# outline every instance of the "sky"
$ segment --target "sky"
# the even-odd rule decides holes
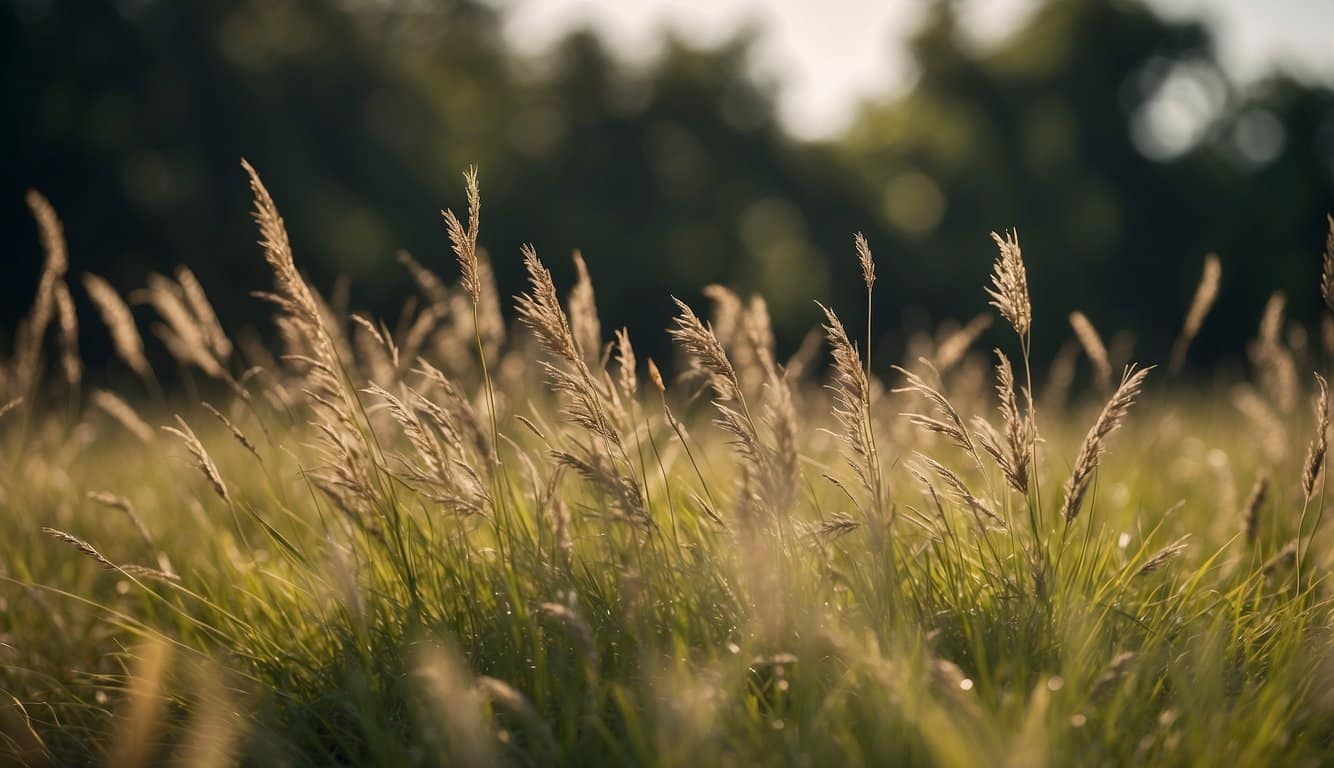
[[[759,21],[764,32],[754,67],[779,83],[779,113],[785,127],[798,137],[818,139],[836,135],[848,124],[859,101],[892,95],[911,85],[914,72],[902,45],[919,24],[927,4],[921,0],[512,0],[503,4],[508,40],[521,51],[538,53],[573,29],[591,25],[617,54],[631,62],[647,60],[655,53],[663,26],[672,27],[690,41],[702,44],[718,43],[743,26]],[[1308,79],[1334,84],[1334,0],[1147,0],[1166,19],[1202,19],[1214,30],[1225,69],[1240,82],[1249,82],[1278,67]],[[1038,0],[963,0],[960,11],[966,32],[981,45],[993,44],[1021,25]]]

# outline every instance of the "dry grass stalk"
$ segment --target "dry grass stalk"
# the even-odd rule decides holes
[[[621,328],[614,332],[615,344],[615,358],[617,366],[618,376],[617,381],[623,396],[628,400],[633,400],[636,394],[638,386],[638,381],[636,373],[636,357],[626,328]]]
[[[1267,460],[1275,464],[1283,463],[1288,453],[1288,440],[1286,427],[1272,405],[1249,384],[1241,383],[1233,388],[1231,397],[1233,404],[1252,425],[1260,447]]]
[[[227,375],[209,342],[208,332],[189,306],[184,289],[169,278],[153,272],[148,278],[148,289],[132,293],[132,301],[150,303],[166,324],[154,326],[154,331],[175,358],[184,365],[193,365],[212,378],[225,379]]]
[[[864,235],[859,232],[853,237],[864,282],[868,290],[871,290],[876,279],[875,267],[868,241]]]
[[[1328,444],[1329,416],[1328,387],[1326,379],[1318,373],[1314,375],[1318,385],[1319,392],[1316,402],[1316,429],[1309,445],[1307,454],[1303,464],[1302,485],[1305,500],[1310,500],[1315,492],[1317,482],[1324,466]]]
[[[1178,556],[1187,549],[1188,533],[1160,549],[1147,559],[1135,572],[1135,576],[1144,576],[1159,570],[1171,560]]]
[[[154,431],[139,415],[135,409],[116,395],[106,390],[95,390],[91,397],[93,404],[106,413],[147,446],[155,441]]]
[[[530,244],[523,247],[524,264],[529,276],[530,290],[516,298],[516,308],[521,321],[531,329],[541,345],[555,360],[541,362],[550,387],[564,399],[563,417],[591,434],[596,439],[580,446],[578,453],[557,450],[555,457],[601,490],[630,518],[646,521],[642,487],[633,474],[625,447],[610,410],[620,411],[613,388],[605,380],[598,380],[586,363],[561,304],[549,271],[541,262]]]
[[[88,499],[103,506],[123,512],[129,520],[146,546],[155,547],[153,538],[144,523],[135,510],[129,499],[106,491],[90,491],[86,494]]]
[[[246,450],[262,463],[263,459],[259,454],[256,447],[238,427],[225,415],[208,402],[201,402],[202,406],[221,423]]]
[[[433,272],[419,263],[410,253],[404,250],[396,252],[396,259],[407,268],[421,292],[435,305],[443,307],[447,305],[449,296],[449,289],[441,278]]]
[[[935,410],[937,417],[914,413],[905,413],[911,423],[927,432],[941,435],[971,456],[979,468],[983,469],[983,463],[975,441],[959,413],[944,394],[928,384],[919,375],[895,365],[895,370],[903,374],[907,382],[907,386],[896,388],[894,392],[915,392],[925,397]]]
[[[185,421],[177,414],[176,419],[178,427],[164,426],[163,430],[180,437],[195,460],[197,468],[201,471],[216,493],[225,503],[230,504],[232,500],[227,488],[219,471],[212,459],[198,438]]]
[[[1069,316],[1070,325],[1094,368],[1096,379],[1102,389],[1106,390],[1110,388],[1112,369],[1108,354],[1100,335],[1092,324],[1082,312],[1074,311]]]
[[[1323,264],[1321,284],[1321,291],[1327,307],[1334,311],[1334,215],[1327,215],[1328,225],[1327,238],[1323,258]]]
[[[137,375],[147,383],[155,380],[152,370],[145,356],[142,338],[135,323],[130,309],[117,292],[106,280],[92,273],[83,273],[82,280],[85,289],[101,317],[111,336],[114,350],[120,359]]]
[[[467,292],[475,306],[481,302],[481,282],[479,276],[477,245],[479,231],[480,197],[477,170],[473,165],[464,172],[464,176],[468,207],[468,222],[466,228],[451,210],[442,211],[451,245],[459,264],[463,289]]]
[[[977,514],[988,519],[995,526],[1002,529],[1008,528],[1005,521],[991,506],[975,495],[955,472],[939,462],[920,452],[914,452],[917,460],[942,480],[956,499]],[[914,473],[923,484],[929,484],[924,472],[920,469],[913,469]],[[979,516],[978,521],[980,527],[984,527]]]
[[[180,581],[176,575],[144,566],[131,564],[119,565],[109,560],[88,542],[70,534],[50,527],[41,527],[44,533],[75,548],[85,556],[99,564],[104,570],[123,573],[133,578],[172,582]]]
[[[1281,338],[1286,300],[1283,292],[1275,292],[1266,303],[1256,338],[1249,347],[1248,352],[1262,390],[1280,413],[1289,413],[1295,408],[1299,389],[1297,367],[1291,353],[1283,344]]]
[[[726,348],[733,346],[740,329],[745,308],[741,298],[733,291],[721,285],[711,284],[704,286],[700,293],[712,303],[712,311],[709,326],[722,346]]]
[[[231,355],[233,346],[217,317],[212,305],[195,275],[184,264],[176,267],[176,279],[181,288],[187,303],[199,326],[215,358],[221,361],[227,360]]]
[[[54,293],[57,310],[59,337],[61,352],[61,366],[66,382],[71,386],[75,386],[81,381],[83,368],[78,348],[78,325],[74,302],[66,284],[61,280],[54,285]]]
[[[994,316],[989,313],[984,313],[976,316],[956,331],[948,336],[937,348],[934,361],[935,368],[943,373],[949,370],[961,361],[980,336],[994,324]]]
[[[1024,394],[1027,401],[1027,416],[1020,410],[1012,365],[1002,351],[996,348],[996,390],[999,400],[999,407],[1004,427],[1004,443],[993,439],[981,440],[983,447],[997,463],[1008,484],[1021,494],[1027,495],[1029,487],[1029,470],[1031,466],[1035,429],[1032,419],[1033,407],[1031,395],[1025,389]]]
[[[587,267],[581,253],[576,249],[572,257],[576,273],[576,282],[569,295],[567,303],[572,334],[578,349],[587,365],[592,369],[598,368],[602,352],[602,337],[600,321],[598,316],[594,291]]]
[[[243,159],[242,165],[248,175],[254,198],[254,217],[259,227],[265,259],[274,273],[276,293],[260,295],[282,309],[289,326],[310,346],[314,356],[311,361],[319,372],[337,382],[338,356],[333,337],[325,325],[320,303],[295,266],[290,242],[281,216],[271,196],[253,167]]]
[[[35,190],[28,190],[26,201],[37,223],[45,258],[33,306],[21,327],[16,341],[14,368],[21,392],[28,392],[36,383],[39,373],[42,341],[53,317],[56,300],[56,285],[62,282],[68,268],[67,248],[61,223],[53,208],[44,196]]]
[[[1202,275],[1187,313],[1181,331],[1172,348],[1170,370],[1174,373],[1179,372],[1184,364],[1189,346],[1197,335],[1206,317],[1217,299],[1221,278],[1221,265],[1217,254],[1211,253],[1206,255]]]
[[[1073,520],[1079,511],[1093,475],[1105,450],[1107,438],[1121,426],[1128,411],[1142,390],[1143,382],[1152,367],[1136,370],[1129,366],[1123,375],[1121,382],[1087,434],[1077,454],[1073,471],[1065,487],[1065,495],[1061,510],[1062,517],[1068,522]]]
[[[824,327],[833,358],[831,389],[834,395],[833,413],[841,428],[838,436],[842,444],[845,459],[866,491],[871,494],[878,511],[882,505],[882,481],[877,450],[874,441],[872,416],[870,411],[871,391],[870,384],[857,349],[849,339],[843,325],[831,309],[819,303],[826,320]]]
[[[718,400],[726,402],[736,398],[739,392],[739,382],[734,368],[727,355],[719,336],[715,333],[712,325],[705,325],[690,307],[680,300],[672,297],[679,311],[674,321],[675,325],[668,333],[684,350],[690,358],[694,369],[706,376]]]
[[[991,299],[991,303],[1013,327],[1021,339],[1027,339],[1031,327],[1032,313],[1027,284],[1026,270],[1016,232],[1011,231],[1003,238],[995,232],[990,234],[1000,251],[994,265],[991,279],[992,287],[986,290]]]
[[[1259,515],[1267,496],[1270,482],[1267,475],[1261,474],[1256,479],[1243,508],[1243,515],[1245,538],[1249,544],[1254,545],[1258,537],[1260,520]]]

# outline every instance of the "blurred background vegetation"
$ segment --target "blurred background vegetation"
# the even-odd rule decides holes
[[[6,0],[0,4],[0,55],[4,61],[0,218],[10,246],[0,324],[9,330],[29,305],[41,259],[37,236],[21,198],[27,187],[42,189],[65,219],[73,272],[100,272],[123,292],[144,284],[146,273],[184,262],[199,275],[227,324],[265,326],[248,291],[267,287],[239,157],[257,165],[286,217],[300,264],[326,292],[339,274],[350,277],[352,306],[392,318],[412,284],[393,256],[402,248],[447,277],[455,273],[438,209],[462,206],[461,170],[475,162],[482,173],[484,239],[506,297],[520,289],[518,246],[530,240],[567,286],[570,250],[580,248],[589,262],[606,326],[626,325],[645,352],[662,352],[671,293],[695,301],[704,283],[719,282],[767,296],[782,345],[790,348],[816,320],[816,297],[856,319],[862,299],[850,238],[865,230],[881,265],[876,311],[885,354],[902,350],[903,331],[977,313],[994,249],[988,231],[1018,228],[1035,298],[1036,357],[1050,356],[1068,333],[1066,314],[1082,308],[1107,336],[1122,328],[1135,333],[1137,359],[1161,362],[1179,326],[1207,251],[1219,252],[1225,269],[1221,299],[1192,353],[1200,367],[1239,357],[1271,290],[1285,289],[1294,318],[1313,320],[1326,212],[1334,207],[1334,91],[1283,73],[1240,87],[1227,76],[1204,25],[1163,19],[1135,2],[1049,0],[1003,42],[980,50],[961,36],[954,3],[931,3],[908,46],[917,77],[901,94],[863,104],[845,133],[817,141],[793,139],[777,120],[775,86],[748,67],[759,26],[707,48],[671,35],[650,66],[625,67],[593,32],[572,32],[549,50],[527,51],[501,35],[502,12],[494,5],[454,0],[120,0]],[[102,329],[86,321],[83,347],[94,368],[106,353]]]

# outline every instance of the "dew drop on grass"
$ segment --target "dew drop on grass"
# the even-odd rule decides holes
[[[974,684],[972,680],[968,678],[964,678],[964,679],[960,681],[959,686],[962,690],[967,691],[972,690]]]
[[[1128,545],[1130,541],[1130,534],[1126,532],[1122,532],[1118,538],[1118,547],[1121,549],[1125,549]]]

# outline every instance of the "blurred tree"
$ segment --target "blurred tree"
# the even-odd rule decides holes
[[[39,259],[34,229],[20,200],[29,185],[45,191],[66,220],[74,271],[101,271],[123,290],[142,284],[145,272],[184,262],[198,273],[228,323],[256,322],[249,291],[268,284],[248,215],[249,200],[237,159],[245,155],[260,169],[284,212],[301,263],[326,290],[339,273],[353,277],[352,305],[391,317],[410,288],[392,253],[403,247],[448,277],[455,273],[437,210],[462,204],[460,171],[472,162],[481,166],[484,235],[506,295],[521,289],[517,247],[529,239],[567,285],[570,249],[581,247],[591,267],[607,328],[626,325],[647,354],[662,354],[670,293],[697,299],[700,284],[716,281],[766,293],[783,341],[790,345],[815,318],[811,298],[829,299],[855,317],[861,300],[850,234],[865,229],[881,262],[879,328],[899,328],[906,307],[921,306],[936,318],[976,313],[992,254],[988,230],[1016,226],[1031,266],[1040,352],[1050,353],[1066,332],[1065,313],[1081,307],[1105,332],[1128,327],[1140,335],[1142,359],[1159,359],[1174,335],[1207,249],[1224,259],[1224,295],[1197,348],[1199,361],[1238,352],[1270,287],[1288,288],[1299,316],[1315,316],[1314,276],[1334,182],[1334,96],[1284,76],[1243,92],[1222,75],[1203,28],[1165,22],[1134,3],[1109,0],[1051,0],[997,50],[978,51],[960,36],[949,3],[937,3],[912,45],[921,77],[903,98],[866,107],[845,139],[816,145],[792,142],[775,123],[771,86],[748,74],[755,28],[709,51],[670,37],[658,62],[638,71],[618,66],[591,33],[576,33],[545,55],[505,49],[492,6],[468,1],[171,0],[8,0],[0,5],[5,80],[0,220],[15,246],[0,324],[9,328],[29,304]],[[103,339],[95,324],[85,324],[85,349],[96,357]]]
[[[1334,203],[1334,94],[1281,75],[1244,93],[1226,80],[1201,25],[1167,23],[1139,4],[1104,0],[1061,0],[1044,4],[1021,31],[995,50],[977,53],[962,39],[949,3],[938,3],[912,45],[922,75],[902,100],[866,107],[839,150],[845,170],[860,177],[866,197],[882,200],[880,221],[893,235],[894,266],[917,293],[911,299],[938,312],[958,314],[980,305],[980,287],[994,253],[986,231],[1017,227],[1030,270],[1039,353],[1051,354],[1069,330],[1065,318],[1074,308],[1084,310],[1106,335],[1128,328],[1139,338],[1138,359],[1162,360],[1179,327],[1207,251],[1218,251],[1225,267],[1222,297],[1195,350],[1195,360],[1240,354],[1270,290],[1288,289],[1297,315],[1311,321],[1318,305],[1316,284],[1327,209]]]

